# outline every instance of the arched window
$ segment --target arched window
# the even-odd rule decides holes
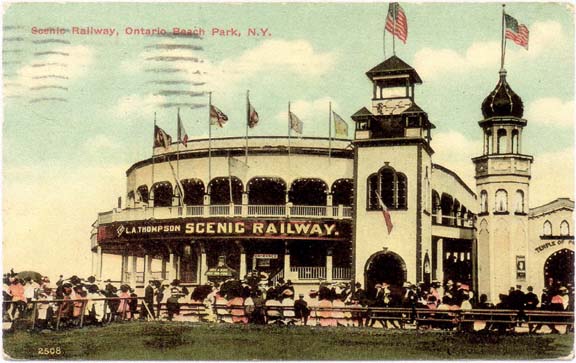
[[[505,190],[501,189],[496,192],[495,197],[495,211],[498,212],[507,212],[508,208],[507,196],[507,192]]]
[[[332,193],[332,202],[333,206],[343,205],[347,206],[351,206],[353,203],[353,192],[354,194],[353,181],[350,179],[337,179],[332,185],[331,191]]]
[[[377,174],[373,174],[368,177],[367,184],[368,195],[367,198],[367,209],[376,210],[380,209],[380,206],[377,195],[379,191],[383,203],[390,209],[407,209],[407,190],[408,188],[407,179],[405,175],[401,173],[397,173],[394,169],[388,166],[384,166]]]
[[[522,190],[518,190],[516,191],[515,200],[515,212],[518,213],[524,213],[524,193]]]
[[[490,154],[492,151],[492,132],[491,130],[487,130],[485,133],[484,152],[485,156],[487,154]]]
[[[432,213],[435,214],[437,213],[440,207],[440,198],[437,191],[436,190],[432,190]]]
[[[380,172],[380,195],[384,204],[388,207],[394,207],[395,203],[394,204],[395,178],[395,173],[393,169],[389,168],[383,168]]]
[[[513,130],[512,133],[512,140],[511,138],[512,144],[512,148],[511,152],[514,153],[519,153],[518,140],[519,135],[518,130]]]
[[[148,203],[149,201],[149,194],[148,189],[146,185],[142,185],[137,188],[137,194],[138,198],[136,200],[144,203]]]
[[[310,178],[304,178],[302,179],[297,179],[292,182],[289,193],[289,201],[296,205],[325,206],[327,202],[327,195],[328,189],[326,183],[320,179]]]
[[[500,154],[506,153],[506,137],[507,133],[505,129],[499,129],[497,133],[497,153]]]
[[[441,210],[443,218],[442,219],[442,224],[446,225],[450,225],[452,218],[451,219],[453,204],[453,197],[448,194],[444,193],[442,193],[441,198]]]
[[[154,207],[167,207],[172,206],[173,189],[171,183],[167,181],[162,181],[164,182],[159,182],[155,184],[151,189],[153,197],[154,203]]]
[[[560,235],[563,236],[570,236],[569,223],[565,220],[561,222],[560,227]]]
[[[547,221],[544,222],[543,227],[543,233],[542,231],[543,236],[551,236],[552,234],[552,226],[551,222],[547,220]]]
[[[368,197],[367,202],[367,209],[371,210],[375,210],[379,208],[378,197],[377,199],[378,183],[378,175],[376,174],[372,174],[368,177],[367,184]]]
[[[184,201],[183,199],[185,205],[203,205],[204,201],[205,188],[204,184],[201,180],[197,179],[185,179],[181,181],[181,183],[184,190]]]
[[[215,178],[209,183],[208,187],[210,198],[210,203],[213,205],[223,205],[230,204],[230,183],[232,186],[232,197],[234,204],[242,204],[242,197],[243,185],[239,178],[232,176],[231,179],[228,177],[221,177]]]
[[[488,211],[488,193],[484,190],[482,190],[480,194],[480,207],[481,213],[487,213]]]
[[[406,177],[403,173],[398,173],[397,176],[397,208],[400,209],[406,209],[407,207],[407,184]]]
[[[252,205],[284,205],[286,201],[286,182],[279,178],[254,177],[247,183],[248,195],[248,203]]]

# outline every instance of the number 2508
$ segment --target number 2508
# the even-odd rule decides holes
[[[42,348],[38,348],[38,355],[58,355],[62,354],[62,351],[60,347],[49,347],[51,348],[45,347],[40,347]]]

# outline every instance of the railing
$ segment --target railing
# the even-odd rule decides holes
[[[326,279],[326,267],[321,266],[317,266],[311,267],[303,266],[301,267],[291,267],[291,272],[297,273],[298,279],[301,280],[309,280],[322,279]]]
[[[469,218],[457,217],[447,215],[443,215],[439,213],[435,213],[437,214],[432,214],[432,220],[433,224],[437,225],[441,225],[457,227],[463,227],[470,228],[474,227],[474,220]]]
[[[177,314],[179,321],[233,322],[228,319],[232,316],[247,318],[242,322],[252,321],[254,314],[249,316],[244,305],[215,304],[210,306],[200,302],[185,302],[183,298],[177,303],[179,314],[169,308],[169,304],[146,304],[142,297],[121,298],[117,297],[85,299],[57,299],[33,300],[28,304],[24,302],[4,301],[5,307],[3,318],[4,327],[14,329],[21,327],[35,329],[51,328],[55,330],[65,327],[82,328],[84,324],[105,324],[125,320],[173,320]],[[399,329],[424,327],[463,331],[474,331],[476,322],[483,322],[485,330],[498,332],[515,331],[519,326],[546,325],[557,332],[556,327],[564,325],[568,332],[574,323],[574,312],[568,311],[485,309],[459,310],[440,310],[423,308],[363,307],[356,305],[349,305],[341,307],[308,307],[310,325],[332,326],[353,324],[354,320],[375,321],[391,321],[393,326]],[[262,323],[279,322],[285,324],[303,323],[301,319],[295,319],[294,306],[266,306],[261,307]],[[17,320],[29,322],[27,324],[11,324]],[[135,301],[136,309],[131,310],[130,301]],[[47,313],[51,308],[52,314]],[[339,320],[335,325],[334,319]],[[120,304],[123,308],[117,309]],[[281,321],[287,318],[292,320]]]
[[[290,207],[290,214],[293,216],[326,216],[327,214],[327,207],[323,206],[306,206],[294,205]]]
[[[147,208],[149,207],[125,209],[115,209],[111,211],[100,213],[98,219],[98,225],[107,224],[118,221],[126,221],[143,220],[152,218],[157,219],[168,219],[188,217],[235,217],[239,216],[254,217],[283,217],[288,218],[293,217],[349,219],[352,217],[352,208],[343,206],[319,206],[287,205],[205,205],[162,207]]]
[[[350,280],[352,276],[352,273],[351,268],[339,267],[334,267],[333,270],[333,274],[332,276],[333,280]]]
[[[144,283],[144,272],[136,272],[135,275],[135,282],[138,283]],[[124,281],[129,282],[131,281],[132,273],[130,272],[124,272]]]
[[[280,278],[284,278],[284,271],[285,270],[281,269],[274,275],[270,277],[270,282],[271,280],[274,286],[275,286]]]
[[[248,205],[248,216],[251,217],[257,216],[260,217],[265,217],[286,216],[286,205]]]

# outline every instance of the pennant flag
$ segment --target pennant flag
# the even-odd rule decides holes
[[[303,123],[294,113],[290,112],[289,111],[289,116],[290,128],[296,132],[300,134],[302,134],[303,130]]]
[[[392,219],[391,221],[391,216],[387,207],[386,206],[383,202],[379,193],[376,193],[380,205],[382,209],[382,211],[386,225],[388,233],[389,234],[390,234],[393,228]]]
[[[178,141],[182,143],[185,147],[187,146],[188,136],[185,130],[178,110],[178,118],[177,116],[178,122]]]
[[[217,124],[221,129],[224,125],[228,120],[228,116],[215,106],[211,104],[210,109],[210,123],[211,125],[215,125]]]
[[[517,20],[508,14],[504,14],[505,20],[505,38],[511,40],[518,45],[523,47],[528,51],[529,32],[528,28],[523,24],[519,24]]]
[[[154,147],[158,147],[163,146],[164,148],[168,148],[171,144],[172,140],[171,136],[167,134],[164,130],[157,126],[155,126],[154,141]]]
[[[240,160],[233,157],[229,157],[229,172],[230,176],[235,176],[241,179],[246,179],[247,174],[249,167],[247,164]]]
[[[405,14],[401,6],[397,3],[390,3],[387,17],[386,22],[385,29],[391,33],[392,35],[398,37],[405,44],[407,39],[408,33],[408,28],[407,19]]]
[[[336,137],[348,137],[348,125],[345,120],[342,119],[336,112],[332,111],[333,115],[334,124],[335,132]]]
[[[248,121],[247,120],[249,128],[254,128],[257,124],[259,121],[259,116],[257,112],[251,103],[248,101],[249,106]]]

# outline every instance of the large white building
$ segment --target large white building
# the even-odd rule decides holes
[[[356,124],[353,140],[313,138],[260,137],[193,140],[186,146],[175,143],[166,148],[156,147],[152,158],[137,162],[127,170],[127,200],[123,207],[99,214],[93,230],[92,251],[96,254],[94,272],[101,277],[103,254],[122,255],[122,280],[138,286],[150,278],[179,279],[188,284],[199,284],[232,276],[241,277],[253,270],[267,273],[271,279],[290,279],[300,290],[324,281],[359,281],[369,289],[380,281],[402,286],[403,282],[458,281],[471,285],[477,294],[486,293],[492,301],[515,284],[531,285],[538,290],[549,284],[572,284],[574,259],[573,200],[562,199],[530,209],[528,202],[532,156],[522,154],[522,131],[528,122],[522,118],[522,101],[507,84],[505,71],[501,71],[499,83],[482,104],[483,120],[478,123],[484,136],[484,150],[477,150],[475,191],[446,166],[435,164],[431,132],[435,127],[416,102],[415,87],[422,82],[416,70],[394,55],[366,73],[373,86],[373,98],[351,117]],[[388,234],[377,195],[388,207],[394,226]],[[234,159],[247,160],[248,168],[238,167]]]

